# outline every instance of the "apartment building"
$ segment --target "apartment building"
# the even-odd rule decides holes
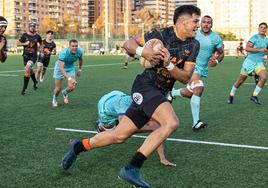
[[[0,14],[6,17],[9,23],[6,33],[9,35],[14,36],[25,31],[27,28],[29,22],[32,21],[39,23],[44,19],[44,17],[48,16],[56,22],[61,23],[63,19],[65,13],[70,14],[72,18],[81,22],[82,31],[88,28],[89,11],[88,0],[0,0]]]

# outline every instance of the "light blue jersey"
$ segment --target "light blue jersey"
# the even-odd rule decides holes
[[[63,75],[60,71],[60,68],[58,64],[59,62],[59,61],[64,63],[64,69],[70,76],[75,77],[75,69],[74,64],[77,60],[83,56],[83,52],[79,47],[74,55],[70,53],[70,48],[64,48],[59,54],[59,56],[57,62],[55,64],[53,77],[57,79],[61,79],[65,77]]]
[[[132,103],[132,99],[131,96],[127,95],[124,93],[120,91],[113,91],[105,95],[99,100],[98,105],[98,121],[106,125],[114,125],[120,115],[124,115],[128,108],[131,104]]]
[[[258,34],[253,35],[251,38],[250,38],[248,42],[252,43],[254,45],[251,47],[256,48],[267,48],[268,46],[268,39],[267,37],[263,37],[263,38]],[[245,58],[255,62],[259,62],[263,63],[263,59],[262,59],[265,54],[263,53],[265,52],[248,52],[247,58]]]
[[[265,69],[265,67],[263,63],[263,56],[266,55],[262,52],[248,52],[248,54],[246,58],[243,63],[240,74],[247,75],[253,72],[254,70],[257,75],[260,71],[261,70]],[[255,48],[267,48],[268,46],[268,39],[267,37],[263,37],[263,39],[259,34],[255,34],[247,41],[253,44],[252,47]]]
[[[199,41],[200,45],[200,48],[199,53],[196,60],[196,64],[195,73],[201,74],[199,75],[202,77],[206,77],[208,74],[208,63],[211,56],[215,51],[217,48],[221,48],[223,44],[222,41],[222,40],[218,34],[212,31],[209,35],[204,35],[201,30],[198,30],[195,38]]]

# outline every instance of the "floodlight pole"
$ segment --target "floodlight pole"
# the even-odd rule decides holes
[[[125,0],[125,10],[126,14],[125,19],[125,40],[128,40],[129,36],[128,26],[129,24],[129,0]]]
[[[109,34],[108,35],[109,31],[108,20],[109,15],[108,8],[108,0],[105,0],[105,19],[104,24],[105,22],[105,29],[104,27],[105,33],[105,44],[104,48],[106,53],[108,53],[109,49],[108,45],[109,39],[108,40]]]

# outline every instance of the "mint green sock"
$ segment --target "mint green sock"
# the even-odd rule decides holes
[[[234,96],[237,89],[235,86],[232,86],[232,88],[230,94],[232,96]]]
[[[172,96],[175,96],[173,97],[178,96],[182,96],[180,92],[182,90],[180,89],[175,90],[177,89],[175,89],[171,91]]]
[[[253,96],[257,96],[260,92],[262,89],[262,88],[257,85],[255,88],[254,93],[253,91]]]
[[[191,109],[193,121],[193,125],[195,125],[198,121],[199,120],[200,120],[199,116],[200,110],[200,97],[195,95],[192,95],[190,102],[191,106]]]

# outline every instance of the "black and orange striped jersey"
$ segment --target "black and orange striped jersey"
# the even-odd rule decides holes
[[[19,41],[23,43],[29,41],[29,44],[27,46],[23,46],[23,55],[28,55],[37,56],[38,44],[38,42],[41,46],[42,40],[42,39],[40,35],[38,34],[30,35],[27,33],[23,33],[19,40]]]
[[[195,39],[193,38],[189,38],[184,41],[181,40],[177,37],[176,28],[173,26],[165,28],[161,29],[154,29],[150,32],[144,34],[144,38],[145,42],[146,42],[151,39],[155,38],[161,40],[166,48],[169,50],[170,56],[170,61],[179,68],[183,70],[185,63],[195,63],[199,50],[200,46],[199,42]],[[155,74],[156,84],[164,90],[171,90],[176,80],[174,79],[170,73],[164,66],[160,64],[146,71],[151,71],[153,75],[154,74]]]

